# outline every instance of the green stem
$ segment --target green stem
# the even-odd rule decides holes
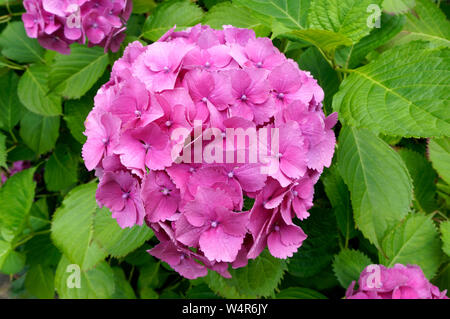
[[[9,131],[9,132],[15,144],[19,143],[18,142],[18,141],[11,128]]]
[[[134,273],[135,267],[134,265],[133,265],[130,272],[128,279],[128,282],[131,282],[132,277]]]
[[[7,152],[5,153],[8,153],[15,149],[17,146],[18,145],[14,145],[5,151]]]
[[[14,249],[24,244],[33,238],[38,235],[46,234],[51,232],[51,230],[47,230],[43,231],[37,232],[31,234],[27,237],[21,241],[17,243],[14,245]]]

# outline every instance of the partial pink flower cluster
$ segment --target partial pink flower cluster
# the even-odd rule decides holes
[[[108,207],[121,227],[146,224],[153,229],[160,243],[148,252],[166,262],[182,275],[191,279],[206,275],[209,268],[226,277],[230,276],[228,268],[244,267],[249,259],[254,259],[267,247],[273,256],[284,259],[293,255],[308,236],[294,222],[295,217],[302,220],[308,217],[313,201],[314,185],[325,167],[331,164],[335,143],[334,126],[337,120],[336,114],[326,117],[322,110],[323,91],[309,72],[302,71],[294,61],[286,58],[267,38],[256,38],[253,31],[226,26],[221,30],[214,30],[207,26],[198,25],[184,31],[169,30],[159,41],[147,46],[136,41],[127,47],[123,56],[114,64],[110,81],[101,88],[95,98],[95,106],[85,122],[87,141],[83,148],[83,157],[88,170],[95,169],[100,181],[96,197],[99,205]],[[192,145],[206,150],[229,143],[221,139],[229,129],[250,129],[269,130],[268,140],[278,140],[278,151],[273,153],[271,147],[264,157],[265,161],[254,163],[249,160],[214,163],[185,154]],[[224,153],[234,159],[240,150],[232,144],[231,148],[225,147]],[[243,211],[245,197],[255,199],[251,211]],[[248,151],[253,143],[246,141],[242,147]],[[276,168],[265,172],[262,168],[268,165]]]
[[[438,288],[430,283],[419,266],[415,265],[408,265],[396,264],[393,268],[387,268],[382,265],[370,265],[361,273],[358,284],[359,286],[357,290],[354,290],[356,282],[354,280],[348,288],[346,294],[346,299],[449,299],[446,295],[447,291],[445,290],[441,292]]]
[[[119,48],[126,35],[125,32],[125,25],[131,14],[132,8],[132,0],[25,0],[22,2],[27,12],[21,16],[28,36],[32,38],[37,38],[39,42],[44,48],[57,51],[63,54],[70,54],[70,49],[69,45],[75,42],[84,44],[87,38],[89,46],[100,46],[105,48],[105,53],[109,50],[116,52]]]
[[[9,175],[9,178],[17,173],[22,171],[31,167],[30,163],[27,161],[17,161],[12,164],[12,166],[8,168],[9,173],[8,174],[5,172],[1,170],[0,171],[0,186],[2,186],[7,180]]]

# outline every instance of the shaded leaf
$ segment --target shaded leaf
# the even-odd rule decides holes
[[[4,75],[0,77],[0,126],[4,127],[7,130],[12,130],[22,117],[24,113],[24,107],[20,101],[18,97],[17,90],[19,78],[15,72],[9,72]]]
[[[43,154],[53,149],[57,140],[59,135],[60,119],[58,116],[52,117],[45,117],[32,113],[28,112],[23,117],[20,124],[20,134],[26,145],[32,149],[37,155]]]

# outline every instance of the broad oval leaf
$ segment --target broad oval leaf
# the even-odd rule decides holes
[[[366,57],[369,53],[386,43],[398,34],[403,29],[406,20],[404,16],[398,15],[391,15],[383,13],[380,22],[380,28],[376,28],[371,31],[370,34],[363,38],[355,45],[337,49],[335,58],[337,63],[346,69],[357,67]]]
[[[10,177],[2,187],[0,187],[0,230],[4,231],[5,230],[14,237],[21,234],[27,224],[29,213],[34,199],[36,184],[33,179],[35,169],[34,167],[20,172]]]
[[[310,28],[332,31],[347,37],[354,43],[356,43],[362,38],[370,33],[372,29],[369,24],[369,21],[374,22],[371,16],[375,17],[370,9],[370,5],[381,6],[381,0],[313,0],[309,12],[308,19]]]
[[[450,255],[450,222],[448,219],[447,221],[441,222],[440,227],[441,236],[443,244],[443,250],[449,257]]]
[[[415,206],[424,212],[431,213],[437,209],[436,198],[436,189],[435,180],[437,176],[431,165],[424,156],[414,151],[407,149],[400,149],[399,154],[405,163],[412,178],[414,188]]]
[[[383,9],[387,12],[396,14],[403,13],[404,13],[410,10],[415,7],[416,1],[417,0],[384,0],[383,3]]]
[[[379,248],[386,231],[396,224],[406,216],[412,199],[412,183],[406,167],[398,154],[383,141],[366,129],[357,129],[349,127],[344,127],[340,134],[337,155],[338,167],[342,177],[350,190],[355,222],[366,238]]]
[[[335,214],[338,227],[347,242],[357,234],[354,222],[350,198],[350,193],[347,186],[339,173],[338,168],[334,165],[328,170],[327,170],[322,179],[327,196],[333,208]]]
[[[402,43],[417,40],[425,40],[440,45],[450,47],[450,22],[442,11],[430,0],[416,0],[416,5],[413,12],[406,14],[407,20],[406,26],[402,32],[402,37],[397,43]]]
[[[68,146],[63,144],[58,145],[53,153],[45,164],[44,180],[49,191],[58,191],[66,189],[72,185],[76,184],[78,176],[78,171],[79,155],[74,153]]]
[[[361,273],[368,265],[372,264],[371,259],[363,253],[357,250],[347,249],[343,249],[340,253],[336,255],[333,264],[333,270],[338,280],[342,287],[346,288],[350,285],[352,281],[358,281]]]
[[[197,24],[200,23],[203,17],[203,10],[194,3],[187,0],[170,0],[159,5],[153,13],[149,16],[144,25],[143,30],[143,37],[152,41],[156,41],[170,29],[176,25],[178,30],[184,29]]]
[[[2,47],[2,55],[12,60],[22,63],[40,62],[45,63],[43,56],[45,51],[40,45],[36,39],[32,39],[28,37],[25,31],[24,25],[22,21],[10,22],[0,36],[0,47]]]
[[[420,266],[427,278],[432,279],[436,273],[440,265],[442,256],[440,239],[435,225],[431,219],[432,215],[427,216],[420,214],[411,214],[395,227],[387,234],[382,243],[382,249],[383,253],[379,253],[380,264],[381,263],[388,267],[393,267],[396,263],[405,264],[414,264]]]
[[[55,275],[53,270],[49,266],[45,266],[38,264],[31,266],[26,275],[25,282],[25,286],[28,292],[29,292],[34,296],[41,299],[53,299],[55,293],[54,280]]]
[[[17,91],[19,78],[15,72],[11,71],[0,77],[0,125],[7,130],[12,130],[24,114],[24,107],[20,101],[18,97]]]
[[[57,55],[51,69],[49,77],[49,86],[51,90],[61,95],[70,99],[76,99],[81,97],[94,85],[104,72],[109,62],[108,55],[104,53],[103,49],[96,47],[91,48],[78,44],[71,45],[71,55]]]
[[[26,71],[19,80],[18,89],[18,95],[20,100],[25,107],[32,112],[45,116],[54,116],[62,114],[62,102],[61,97],[51,92],[50,92],[48,84],[48,76],[50,72],[50,67],[43,65],[31,65]]]
[[[234,3],[245,6],[259,13],[273,18],[287,28],[295,30],[296,29],[305,29],[307,26],[307,15],[310,5],[311,0],[233,0]]]
[[[60,120],[60,116],[45,117],[29,112],[28,111],[21,120],[20,125],[20,134],[26,145],[38,155],[44,154],[54,148],[57,139],[59,135]]]
[[[429,141],[428,148],[429,156],[433,166],[439,174],[441,178],[449,184],[450,184],[450,137],[446,137],[439,139],[432,139]]]
[[[72,265],[72,263],[67,257],[63,256],[58,265],[55,276],[55,286],[59,296],[62,299],[107,299],[113,297],[115,289],[115,278],[114,273],[110,266],[104,261],[100,263],[94,268],[90,270],[78,272],[76,267],[68,267]],[[76,287],[77,281],[76,281],[78,274],[80,279],[79,284],[79,288]]]
[[[352,44],[351,40],[344,35],[331,31],[325,30],[310,29],[306,30],[296,30],[286,33],[281,33],[280,37],[284,37],[292,41],[300,40],[309,42],[318,48],[326,52],[330,56],[332,56],[334,51],[339,47],[344,46],[348,46]]]
[[[331,264],[334,255],[338,250],[338,230],[336,226],[336,217],[331,209],[317,208],[313,207],[310,211],[310,217],[301,222],[300,226],[308,236],[302,245],[289,261],[288,266],[289,274],[298,277],[305,278],[313,276],[318,274]]]
[[[268,251],[264,250],[259,257],[253,260],[249,260],[248,266],[242,268],[230,270],[231,279],[225,279],[216,273],[211,271],[205,280],[210,288],[219,295],[228,298],[255,298],[263,296],[271,296],[274,292],[281,280],[286,269],[286,264],[284,260],[278,259],[270,255]]]
[[[98,210],[94,219],[94,239],[111,255],[117,258],[124,257],[142,245],[143,243],[151,238],[153,234],[152,230],[147,225],[139,226],[137,225],[131,228],[121,229],[116,220],[111,217],[111,214],[107,208],[103,208]]]
[[[246,28],[253,29],[257,36],[266,36],[270,33],[270,29],[262,18],[256,17],[252,11],[246,8],[232,4],[229,2],[224,2],[214,6],[204,15],[203,23],[208,25],[213,28],[218,29],[222,29],[223,25],[232,25],[238,28]]]
[[[376,132],[388,135],[410,137],[429,137],[450,135],[450,113],[448,109],[450,94],[450,49],[440,49],[423,42],[416,42],[398,47],[386,52],[370,64],[351,71],[351,75],[341,84],[340,90],[335,96],[333,102],[333,109],[339,113],[341,122],[351,126],[367,127]]]
[[[92,268],[105,258],[108,254],[97,242],[93,240],[94,232],[94,216],[97,209],[97,205],[95,195],[97,184],[91,183],[75,187],[65,198],[61,206],[56,211],[53,217],[51,237],[55,244],[68,259],[73,263],[78,265],[83,270],[87,270]]]

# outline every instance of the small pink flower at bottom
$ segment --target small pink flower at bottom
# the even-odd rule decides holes
[[[431,284],[424,274],[420,267],[416,265],[408,265],[396,264],[393,268],[388,268],[382,265],[371,265],[366,267],[361,274],[358,282],[359,288],[355,291],[356,282],[354,280],[346,291],[346,299],[449,299],[446,295],[447,291],[445,290],[441,292],[438,287]]]

